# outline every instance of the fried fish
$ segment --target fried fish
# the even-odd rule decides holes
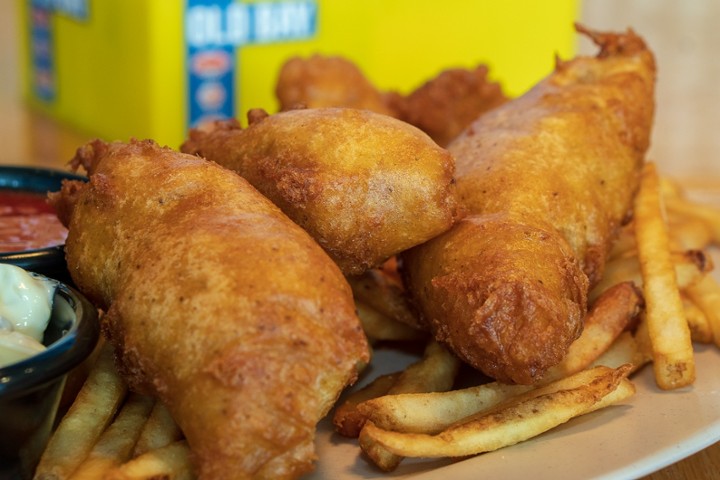
[[[313,441],[316,423],[327,413],[344,387],[356,379],[359,367],[369,361],[368,345],[355,312],[351,289],[340,271],[313,239],[238,175],[211,162],[164,148],[149,140],[126,143],[92,142],[80,148],[72,163],[89,171],[89,183],[68,182],[52,198],[69,230],[66,252],[69,271],[77,287],[105,311],[102,328],[116,349],[118,363],[132,390],[157,396],[167,407],[187,438],[200,479],[295,478],[312,470],[314,457]]]
[[[462,359],[500,381],[529,384],[540,378],[545,370],[562,359],[573,340],[580,334],[586,309],[588,288],[599,280],[608,251],[622,223],[628,219],[650,137],[654,111],[655,61],[643,40],[631,30],[624,34],[593,32],[577,26],[600,46],[599,55],[558,62],[555,71],[525,94],[481,116],[447,147],[456,159],[457,188],[460,202],[470,213],[450,231],[404,254],[402,261],[406,283],[435,337],[450,346]]]

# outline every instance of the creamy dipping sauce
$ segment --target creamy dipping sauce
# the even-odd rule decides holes
[[[51,316],[54,293],[58,283],[52,280],[34,276],[18,266],[6,264],[0,264],[0,368],[22,360],[42,351],[46,348],[42,343],[44,333]]]
[[[67,234],[67,230],[56,217],[54,209],[47,203],[43,194],[0,189],[0,252],[13,252],[45,248],[64,244]]]

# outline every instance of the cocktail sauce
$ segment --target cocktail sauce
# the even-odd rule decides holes
[[[45,248],[64,244],[67,234],[67,230],[56,217],[53,207],[47,203],[45,195],[33,192],[0,189],[0,252],[13,252]]]

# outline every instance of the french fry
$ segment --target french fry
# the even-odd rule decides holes
[[[634,256],[625,257],[621,256],[606,263],[602,278],[594,288],[588,293],[588,304],[594,304],[601,295],[607,290],[615,285],[622,283],[631,282],[638,286],[642,285],[642,279],[638,259]]]
[[[357,438],[365,422],[366,416],[357,409],[358,405],[367,400],[387,394],[390,389],[400,375],[400,372],[383,375],[378,377],[364,387],[348,395],[346,399],[336,408],[333,417],[333,424],[337,432],[342,436]]]
[[[712,239],[713,243],[720,244],[720,209],[711,206],[689,201],[687,199],[675,197],[671,197],[666,200],[666,208],[670,214],[679,215],[686,218],[693,218],[702,221],[707,227]]]
[[[602,372],[607,372],[608,368],[604,366],[596,369],[587,369],[572,375],[541,386],[523,385],[510,385],[494,382],[464,389],[441,392],[382,396],[361,404],[357,407],[367,414],[368,419],[380,428],[407,433],[438,433],[451,426],[475,415],[482,414],[510,402],[522,401],[562,390],[571,389],[591,382]],[[623,365],[621,370],[627,374],[631,369],[631,365]]]
[[[105,480],[194,480],[193,466],[190,457],[190,451],[186,442],[184,440],[174,442],[162,448],[151,450],[131,460],[112,470],[105,476]]]
[[[598,366],[604,366],[612,368],[616,368],[628,364],[633,366],[629,373],[635,372],[644,365],[651,361],[651,357],[645,354],[641,351],[637,341],[630,331],[623,331],[608,349],[588,367],[591,368]]]
[[[693,342],[702,343],[713,343],[713,334],[711,326],[707,316],[703,310],[691,299],[690,299],[686,293],[682,297],[683,304],[691,335]]]
[[[702,250],[708,247],[712,242],[712,236],[706,222],[697,218],[689,218],[683,217],[673,212],[668,212],[668,224],[672,247],[683,250]]]
[[[695,379],[695,367],[692,342],[677,283],[675,271],[671,258],[667,228],[663,219],[658,178],[654,164],[650,162],[645,165],[641,179],[641,185],[634,204],[637,246],[643,283],[643,289],[646,305],[648,332],[650,336],[653,355],[653,363],[656,382],[661,389],[674,389],[692,384]]]
[[[711,329],[715,345],[720,347],[720,286],[717,281],[711,275],[706,275],[702,280],[687,289],[686,293],[693,302],[703,311]]]
[[[567,354],[561,363],[550,368],[543,377],[543,383],[559,379],[583,370],[607,350],[621,333],[630,326],[639,313],[643,305],[643,300],[640,291],[630,282],[624,282],[611,287],[602,293],[594,304],[586,317],[583,331],[580,337],[571,344]]]
[[[364,414],[357,409],[359,405],[370,399],[390,394],[429,392],[449,390],[452,386],[460,364],[458,359],[435,341],[429,341],[422,358],[402,371],[380,376],[360,390],[352,393],[337,407],[333,416],[333,423],[337,432],[347,437],[358,437],[366,418]]]
[[[397,468],[404,458],[402,455],[396,454],[389,450],[381,443],[377,441],[372,434],[372,431],[363,427],[358,438],[358,443],[361,449],[376,467],[385,472],[389,472],[393,471]],[[372,421],[367,423],[372,425]]]
[[[450,352],[434,340],[430,340],[426,348],[422,359],[405,369],[388,392],[389,396],[404,393],[418,393],[444,391],[451,389],[460,366],[460,361]],[[365,452],[377,466],[386,471],[392,471],[401,463],[402,457],[386,451],[383,447],[367,440],[363,432],[364,426],[359,435],[359,444],[366,444]]]
[[[636,342],[639,353],[649,362],[651,362],[653,358],[653,352],[647,321],[647,317],[645,312],[641,312],[640,321],[633,336]]]
[[[366,437],[390,452],[403,457],[456,457],[472,455],[502,448],[536,436],[573,418],[629,397],[634,393],[634,386],[625,377],[629,368],[612,369],[598,367],[588,372],[592,375],[589,379],[587,374],[572,376],[578,378],[578,383],[572,386],[566,381],[567,388],[559,389],[535,396],[522,395],[514,400],[461,421],[434,435],[422,433],[405,433],[382,429],[369,420],[364,428]]]
[[[427,345],[422,358],[405,369],[390,389],[388,394],[433,392],[449,390],[453,385],[455,378],[460,367],[459,359],[436,341],[431,339]]]
[[[684,189],[675,179],[665,176],[659,175],[658,178],[659,191],[665,201],[669,199],[686,199],[686,193]]]
[[[405,296],[402,286],[394,276],[377,269],[372,269],[361,275],[348,277],[348,282],[352,289],[355,299],[371,307],[385,316],[420,330],[422,330],[422,326],[419,321],[417,316]]]
[[[364,402],[358,405],[358,409],[379,428],[408,433],[438,433],[452,424],[462,419],[506,401],[511,398],[532,390],[537,387],[525,385],[509,385],[496,382],[444,392],[398,394],[381,396]]]
[[[634,229],[634,223],[631,222],[621,228],[615,241],[614,241],[606,262],[610,262],[615,259],[635,255],[636,253],[636,243]]]
[[[133,457],[136,457],[148,451],[163,447],[181,439],[183,435],[179,427],[175,422],[166,406],[161,401],[156,401],[150,414],[143,427],[133,451]]]
[[[356,300],[355,302],[357,313],[366,334],[371,340],[407,341],[418,340],[427,337],[427,333],[417,329],[405,323],[402,323],[378,311],[361,300]]]
[[[121,464],[130,458],[135,444],[150,413],[155,402],[154,398],[137,394],[131,393],[117,415],[115,419],[102,434],[84,461],[71,476],[71,480],[92,480],[104,478],[108,471]]]
[[[684,289],[696,282],[713,269],[712,259],[701,250],[688,250],[669,253],[671,265],[674,270],[678,289]],[[607,263],[603,276],[599,283],[593,288],[588,297],[589,303],[594,303],[603,292],[617,284],[625,282],[632,282],[639,286],[643,283],[639,257],[634,256],[619,257]]]
[[[59,480],[68,479],[89,454],[98,439],[112,419],[127,392],[127,386],[115,367],[111,345],[105,345],[99,353],[97,361],[90,371],[87,379],[70,408],[51,437],[38,465],[34,479],[39,480]]]
[[[701,250],[686,250],[681,252],[671,252],[670,256],[675,270],[676,280],[679,289],[685,289],[701,280],[705,275],[713,270],[714,266],[711,257]]]

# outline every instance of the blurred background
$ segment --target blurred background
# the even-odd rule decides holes
[[[700,0],[677,1],[669,0],[584,0],[581,12],[581,20],[593,29],[631,29],[644,37],[655,53],[658,69],[656,123],[649,157],[657,162],[664,172],[682,177],[689,177],[694,184],[717,181],[720,176],[720,91],[720,59],[718,53],[720,46],[720,30],[717,23],[720,18],[720,2]],[[593,49],[583,41],[579,51],[587,53]]]
[[[548,0],[544,2],[529,2],[542,7],[521,18],[520,22],[538,22],[552,26],[540,35],[527,29],[525,23],[517,30],[527,32],[514,40],[516,50],[503,50],[503,58],[538,52],[538,45],[561,44],[559,55],[564,58],[569,55],[565,46],[568,28],[562,27],[576,18],[590,28],[616,30],[631,28],[644,37],[655,53],[659,67],[656,122],[650,155],[660,166],[662,172],[689,180],[699,186],[720,177],[720,136],[713,131],[720,125],[720,63],[714,56],[720,44],[720,29],[716,28],[715,19],[720,18],[720,2],[699,0],[585,0],[578,4],[570,0]],[[20,12],[32,2],[28,0],[2,0],[0,7],[0,163],[24,163],[57,164],[59,158],[69,158],[77,145],[98,134],[91,126],[64,121],[59,125],[40,112],[43,107],[27,109],[21,95],[23,63],[27,39]],[[112,22],[102,28],[115,31],[109,36],[116,43],[135,41],[128,49],[138,49],[139,59],[132,79],[142,79],[146,68],[156,87],[146,89],[140,80],[115,87],[118,92],[111,100],[120,108],[132,103],[120,94],[131,92],[145,104],[161,101],[162,96],[181,95],[173,82],[156,80],[163,74],[158,70],[182,61],[182,57],[155,52],[151,28],[138,21],[128,38]],[[134,121],[140,136],[149,135],[170,125],[178,132],[185,127],[180,114],[158,112],[158,107],[148,106],[152,113]],[[93,64],[112,65],[113,61],[96,54],[94,58],[79,56],[72,65],[77,79],[87,81],[95,76],[107,83],[101,70],[94,70]],[[149,9],[147,15],[160,15],[162,30],[167,34],[181,32],[179,8],[173,9]],[[128,106],[119,114],[92,101],[88,94],[90,105],[83,105],[84,111],[94,107],[97,124],[108,122],[113,115],[120,122],[138,106]],[[165,5],[184,2],[126,0],[122,2],[107,0],[106,4],[117,3],[135,9],[140,5]],[[534,82],[537,76],[552,63],[552,58],[543,54],[544,64],[528,66],[526,75]],[[438,34],[443,31],[426,28],[425,42],[429,45],[442,45],[450,40]],[[573,46],[582,54],[595,54],[595,49],[588,41],[573,35]],[[470,15],[463,25],[450,26],[461,34],[463,27],[472,31],[475,20]],[[448,48],[448,62],[458,63],[457,48]],[[386,71],[399,61],[378,65],[374,70]],[[426,58],[443,56],[441,48],[426,54]],[[515,82],[510,90],[517,93],[527,85]],[[88,5],[92,10],[94,1],[57,3]],[[431,72],[417,71],[418,83]],[[264,46],[260,54],[271,55],[273,47]],[[175,145],[177,134],[163,143]],[[483,24],[474,30],[491,30],[490,26]],[[376,49],[390,49],[389,45],[374,45]],[[487,6],[501,2],[473,2]],[[130,61],[120,55],[115,63]],[[89,20],[101,22],[89,11]],[[499,36],[500,29],[496,26],[491,35]],[[146,39],[148,43],[138,45],[136,39]],[[500,64],[493,66],[498,71],[506,71]],[[308,52],[314,46],[307,44],[304,51]],[[351,26],[341,29],[353,33]],[[61,20],[70,24],[79,20]],[[430,69],[435,64],[424,62]],[[387,35],[394,34],[386,26]],[[181,103],[184,99],[169,99]],[[389,12],[399,16],[403,12]],[[408,55],[395,55],[397,59]]]

